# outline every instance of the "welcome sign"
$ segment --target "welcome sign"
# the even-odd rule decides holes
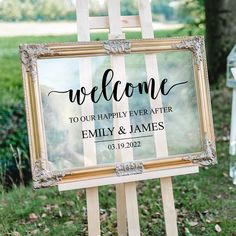
[[[168,169],[196,164],[201,165],[216,164],[216,159],[214,137],[203,39],[199,37],[188,37],[184,38],[161,40],[110,40],[102,42],[24,45],[20,47],[21,57],[23,68],[24,85],[34,187],[45,187],[64,182],[69,182],[89,179],[104,178],[104,185],[107,177],[119,177],[129,175],[135,175],[140,176],[144,173],[161,169]],[[119,67],[123,63],[125,70]]]

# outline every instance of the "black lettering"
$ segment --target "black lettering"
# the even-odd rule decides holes
[[[154,78],[152,78],[147,82],[138,83],[136,86],[131,83],[126,83],[125,87],[122,93],[118,94],[120,86],[122,83],[120,80],[116,81],[113,87],[111,94],[108,94],[108,90],[107,88],[111,82],[114,76],[114,73],[112,69],[108,69],[103,73],[102,84],[102,88],[96,99],[96,95],[98,92],[98,87],[94,86],[91,91],[87,91],[85,87],[81,87],[80,90],[73,91],[72,89],[65,91],[49,91],[48,96],[52,93],[68,93],[69,95],[68,97],[70,102],[73,103],[76,101],[78,105],[82,105],[84,102],[86,97],[90,97],[91,101],[94,103],[98,103],[102,96],[103,96],[106,101],[110,101],[112,98],[116,101],[119,102],[124,96],[128,97],[132,97],[135,89],[141,94],[145,93],[150,95],[151,99],[156,99],[160,93],[165,96],[169,94],[171,90],[177,86],[184,85],[189,81],[186,81],[174,84],[168,89],[166,91],[166,84],[169,82],[166,78],[162,80],[159,87],[157,87],[156,82]]]

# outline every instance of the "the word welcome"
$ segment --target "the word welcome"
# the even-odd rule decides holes
[[[48,96],[53,93],[69,93],[69,101],[73,103],[76,101],[78,105],[82,105],[84,102],[86,97],[90,97],[93,103],[98,103],[102,96],[105,100],[109,101],[113,98],[115,101],[119,102],[124,96],[131,97],[136,89],[141,95],[142,93],[150,94],[151,99],[156,99],[160,93],[163,95],[168,95],[171,90],[175,87],[181,85],[186,84],[188,81],[173,84],[169,89],[166,89],[166,85],[168,81],[166,78],[162,80],[159,86],[157,86],[157,83],[154,78],[150,78],[149,82],[141,82],[134,86],[132,83],[127,82],[125,86],[122,86],[124,91],[120,91],[122,82],[118,80],[114,84],[112,89],[109,93],[108,88],[107,88],[111,82],[114,76],[114,73],[112,69],[107,69],[103,74],[101,91],[98,91],[98,86],[94,86],[89,92],[84,86],[74,92],[73,88],[66,91],[52,91],[48,93]]]

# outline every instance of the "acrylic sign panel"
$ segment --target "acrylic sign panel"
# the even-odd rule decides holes
[[[108,174],[112,176],[116,175],[137,174],[162,167],[169,168],[194,163],[201,165],[215,164],[214,141],[206,72],[203,43],[202,38],[182,38],[184,39],[125,41],[112,41],[77,44],[37,45],[26,45],[21,47],[22,60],[26,73],[24,80],[25,84],[26,102],[29,108],[27,113],[29,120],[28,126],[31,142],[31,157],[35,187],[42,187],[56,184],[60,180],[72,181],[79,180],[85,170],[87,178],[100,178]],[[96,150],[96,164],[88,168],[85,163],[89,163],[91,157],[84,155],[84,141],[91,141]],[[119,76],[119,71],[113,68],[111,56],[124,56],[126,74],[124,79]],[[125,163],[117,168],[117,152],[132,150],[132,162]],[[146,68],[145,55],[152,55],[157,73],[149,77]],[[164,156],[160,148],[164,143],[158,144],[156,137],[164,137],[167,152]],[[117,102],[120,108],[125,100],[129,103],[124,109],[114,110]],[[93,107],[93,112],[85,110],[88,104]],[[31,61],[25,61],[25,54],[31,57]],[[89,68],[80,69],[89,62]],[[91,87],[86,85],[87,80],[91,81]],[[29,48],[35,51],[30,55]],[[46,179],[40,179],[41,173]],[[124,120],[128,121],[123,125]]]

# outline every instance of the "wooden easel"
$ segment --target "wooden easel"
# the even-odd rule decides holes
[[[122,32],[122,28],[132,28],[141,27],[143,38],[154,38],[152,26],[152,17],[150,4],[150,0],[138,0],[139,16],[120,16],[120,0],[108,0],[108,17],[89,17],[89,0],[77,0],[76,10],[77,14],[78,41],[90,41],[90,29],[110,29],[109,39],[123,39],[126,37]],[[136,236],[140,235],[138,208],[136,186],[135,182],[116,184],[117,210],[118,236],[123,236],[127,235],[127,230],[129,236]],[[166,231],[166,235],[171,236],[178,236],[176,211],[175,210],[171,176],[198,172],[198,168],[195,167],[190,170],[183,168],[175,168],[159,175],[160,179]],[[98,236],[101,234],[100,229],[100,216],[98,191],[97,187],[86,188],[88,225],[88,232],[89,236]],[[119,77],[125,80],[125,64],[123,55],[111,57],[112,66],[114,71],[119,71]],[[158,68],[151,66],[156,59],[153,55],[146,55],[145,58],[147,74],[150,79],[152,74],[158,74]],[[90,139],[89,141],[84,141],[84,156],[95,157],[96,151],[94,140]],[[133,159],[132,149],[120,150],[116,155],[119,161],[129,161]],[[156,137],[156,147],[161,150],[161,154],[168,154],[165,137]],[[84,82],[88,88],[92,86],[92,81],[90,71],[86,69],[86,76],[87,80]],[[76,189],[76,182],[71,189],[71,184],[67,186],[64,184],[59,186],[59,190],[72,189]],[[93,113],[93,106],[85,103],[86,111],[82,109],[82,113],[85,112]],[[86,65],[82,65],[80,69],[83,74],[83,70],[90,67],[89,59]],[[122,103],[122,110],[128,110],[128,100]],[[120,110],[119,104],[113,104],[113,112]],[[123,119],[119,125],[126,125],[131,121]],[[89,162],[84,165],[96,165],[96,160],[90,160]]]

